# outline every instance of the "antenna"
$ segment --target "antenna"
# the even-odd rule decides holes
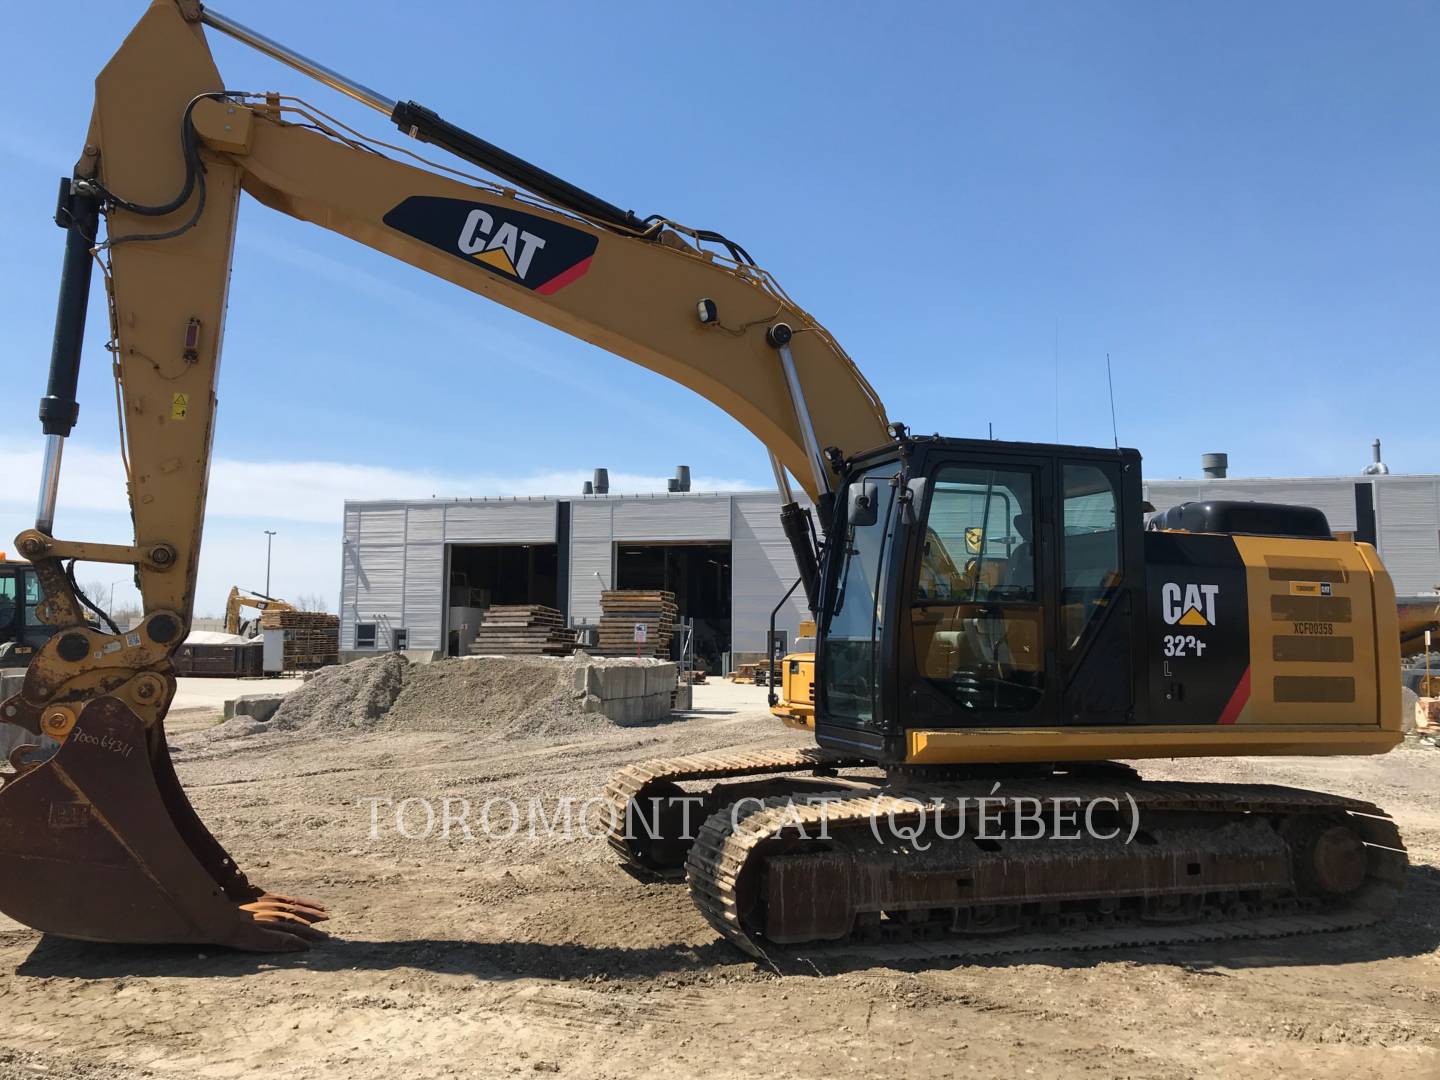
[[[993,421],[988,422],[989,438],[992,442],[994,440],[993,427]]]
[[[1118,452],[1118,426],[1116,420],[1116,414],[1110,354],[1106,353],[1107,382],[1109,389],[1110,408],[1112,417],[1112,434],[1114,441],[1114,447]]]
[[[1055,432],[1055,443],[1060,443],[1060,371],[1058,345],[1059,333],[1058,314],[1054,321],[1054,339],[1053,350],[1054,384]]]

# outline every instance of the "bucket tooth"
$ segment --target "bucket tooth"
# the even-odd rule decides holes
[[[146,944],[207,944],[258,952],[296,951],[321,934],[310,925],[327,917],[319,904],[270,894],[252,885],[199,818],[180,787],[159,722],[147,731],[138,716],[121,700],[107,695],[87,704],[60,749],[48,760],[7,779],[0,791],[0,912],[43,932],[88,941]]]

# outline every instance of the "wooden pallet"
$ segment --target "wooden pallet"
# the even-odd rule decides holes
[[[337,664],[339,647],[339,617],[325,612],[292,611],[266,611],[261,613],[260,625],[263,630],[282,630],[284,634],[282,666],[285,671],[307,670]]]
[[[564,656],[573,651],[575,644],[575,633],[565,626],[564,617],[558,610],[541,605],[495,605],[487,610],[469,650],[474,655],[541,655]]]
[[[592,651],[601,656],[646,656],[668,659],[678,609],[673,593],[661,590],[607,590],[601,593],[601,614],[597,636],[598,646]],[[638,623],[646,626],[646,640],[644,644],[636,644],[633,630]]]

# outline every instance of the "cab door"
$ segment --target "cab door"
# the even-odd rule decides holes
[[[817,732],[822,744],[844,747],[873,747],[881,741],[885,727],[884,704],[887,681],[893,681],[893,666],[884,659],[893,635],[889,633],[895,536],[899,527],[896,496],[900,465],[892,461],[868,469],[850,481],[843,492],[827,562],[824,621],[817,660],[818,691]]]
[[[1058,658],[1063,690],[1063,724],[1116,724],[1134,720],[1134,651],[1138,638],[1134,625],[1140,606],[1134,596],[1140,577],[1132,564],[1139,558],[1140,514],[1123,510],[1132,501],[1126,495],[1127,472],[1121,459],[1061,459],[1057,464]]]
[[[1041,457],[981,454],[939,455],[926,464],[926,510],[909,546],[915,568],[904,607],[907,624],[901,663],[911,674],[906,726],[1020,726],[1053,722],[1062,701],[1057,671],[1056,570],[1053,462]]]

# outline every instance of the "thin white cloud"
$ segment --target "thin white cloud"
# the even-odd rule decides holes
[[[195,606],[196,615],[218,615],[231,584],[259,590],[265,584],[265,529],[276,529],[271,594],[284,597],[320,593],[333,610],[338,598],[342,515],[345,500],[577,495],[591,474],[588,470],[555,470],[526,473],[462,475],[325,461],[251,461],[221,457],[213,461]],[[115,451],[69,441],[64,454],[56,532],[67,539],[127,544],[132,537],[122,466]],[[0,439],[0,550],[7,550],[11,538],[32,525],[40,467],[40,439]],[[87,564],[76,569],[81,582],[116,583],[115,598],[120,606],[139,602],[124,568]],[[667,476],[610,472],[612,494],[664,492]],[[756,486],[742,479],[695,476],[694,490],[747,490]]]
[[[577,495],[591,472],[579,469],[507,474],[453,474],[326,461],[251,461],[220,457],[213,462],[207,510],[209,518],[259,519],[339,525],[345,500],[400,498]],[[65,449],[59,501],[63,510],[127,513],[123,468],[116,453],[71,441]],[[18,522],[14,511],[32,511],[40,472],[41,446],[39,440],[0,439],[0,475],[8,478],[0,490],[0,517]],[[666,491],[666,476],[611,472],[611,493],[646,493]],[[698,476],[693,481],[694,490],[746,490],[756,484],[737,478]]]

